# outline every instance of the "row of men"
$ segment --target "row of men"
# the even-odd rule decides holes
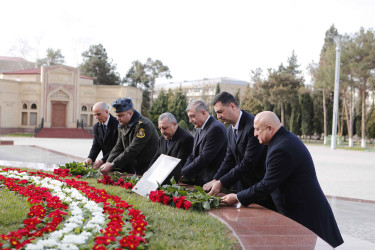
[[[185,183],[202,186],[211,195],[219,194],[223,187],[236,191],[223,197],[222,202],[231,205],[239,202],[245,206],[256,203],[278,212],[304,225],[334,247],[341,245],[343,241],[330,206],[318,182],[311,156],[304,144],[298,138],[283,127],[279,119],[273,112],[265,111],[255,116],[240,109],[234,96],[225,91],[215,96],[212,104],[218,118],[228,125],[228,128],[210,115],[206,103],[201,100],[193,100],[186,109],[189,120],[196,129],[194,137],[179,126],[172,113],[164,113],[159,116],[158,124],[161,134],[159,138],[155,127],[152,122],[135,110],[130,98],[120,98],[112,103],[117,119],[110,115],[106,103],[98,103],[94,105],[93,112],[98,121],[94,126],[94,141],[88,157],[85,162],[94,164],[104,174],[114,170],[141,175],[152,165],[162,153],[181,159],[179,164],[167,179],[172,177]],[[104,158],[95,161],[101,150]]]

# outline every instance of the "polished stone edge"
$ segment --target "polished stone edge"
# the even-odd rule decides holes
[[[343,197],[339,196],[326,195],[326,198],[329,199],[337,199],[339,200],[350,201],[364,203],[375,204],[375,201],[371,200],[367,200],[354,198]]]
[[[236,237],[237,240],[240,244],[242,249],[246,249],[245,248],[242,241],[235,231],[224,219],[213,213],[211,212],[213,211],[209,211],[208,214],[213,217],[217,219],[222,223],[225,225],[226,225],[227,228],[231,230],[232,234]],[[218,209],[220,209],[219,207]]]
[[[0,145],[14,145],[14,141],[12,140],[1,140],[0,138]]]
[[[79,157],[72,155],[68,154],[53,150],[39,146],[35,145],[29,145],[29,146],[43,150],[53,153],[66,157],[74,159],[80,162],[84,161],[85,159],[86,158]]]

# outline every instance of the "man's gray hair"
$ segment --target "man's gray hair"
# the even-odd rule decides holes
[[[194,100],[187,106],[186,110],[187,112],[194,109],[194,111],[200,111],[204,110],[208,113],[209,112],[208,108],[203,100],[199,99],[195,100]]]
[[[104,111],[110,110],[109,109],[109,108],[108,104],[107,104],[103,102],[99,102],[97,103],[93,106],[97,106]]]
[[[164,112],[166,113],[162,113],[159,117],[158,120],[159,122],[163,120],[165,118],[167,118],[168,121],[171,125],[174,121],[177,125],[177,121],[173,114],[168,112]]]

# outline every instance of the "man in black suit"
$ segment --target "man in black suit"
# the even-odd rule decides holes
[[[267,147],[260,144],[258,140],[254,135],[254,130],[253,126],[254,116],[242,110],[238,107],[238,103],[234,96],[227,92],[223,92],[215,96],[212,103],[218,119],[222,120],[226,124],[230,124],[227,130],[228,145],[225,158],[220,167],[213,180],[205,184],[203,187],[211,195],[215,195],[220,192],[223,186],[228,189],[233,185],[237,192],[246,189],[260,181],[264,177],[265,169],[264,165],[267,151]],[[256,203],[266,206],[271,209],[275,209],[272,203],[271,197],[268,195]]]
[[[268,149],[266,161],[266,172],[264,177],[261,181],[247,189],[236,194],[229,194],[223,197],[223,203],[230,204],[234,204],[239,201],[242,205],[247,206],[255,201],[260,196],[270,193],[278,212],[294,220],[303,225],[315,233],[333,247],[341,245],[343,241],[330,206],[319,184],[316,174],[312,158],[308,150],[299,138],[284,128],[275,114],[269,111],[260,112],[255,118],[254,123],[254,134],[258,139],[261,144],[268,145]]]
[[[224,125],[212,117],[209,113],[206,104],[201,100],[193,100],[188,106],[186,110],[189,118],[189,122],[193,124],[197,129],[195,134],[192,154],[188,158],[182,170],[182,176],[184,177],[181,181],[189,184],[202,186],[213,178],[225,156],[227,144],[226,129]]]
[[[93,111],[95,118],[99,121],[93,126],[94,138],[93,142],[88,158],[83,162],[86,164],[92,164],[95,160],[93,167],[98,168],[105,163],[112,149],[116,143],[118,135],[118,120],[109,113],[107,104],[103,102],[97,102],[93,107]],[[103,154],[102,159],[95,161],[101,150]]]
[[[150,163],[149,168],[154,163],[161,154],[169,155],[170,156],[181,159],[179,163],[169,176],[166,178],[165,182],[168,183],[173,176],[176,181],[179,181],[181,177],[181,170],[192,151],[194,139],[192,135],[180,127],[178,125],[175,117],[170,113],[167,112],[160,115],[158,119],[158,126],[162,135],[159,138],[157,151]]]

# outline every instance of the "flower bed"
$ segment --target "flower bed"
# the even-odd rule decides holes
[[[149,197],[151,201],[173,206],[177,208],[192,209],[198,211],[206,211],[214,208],[218,208],[220,203],[220,198],[215,196],[208,195],[199,185],[189,189],[179,186],[173,178],[171,181],[172,185],[167,185],[159,186],[158,190],[150,192]],[[65,166],[58,166],[61,168],[53,170],[55,174],[61,177],[74,175],[78,178],[97,177],[99,176],[98,172],[90,166],[85,166],[81,163],[73,162],[65,164]],[[120,186],[130,191],[135,186],[139,179],[137,176],[126,176],[121,177],[121,173],[117,172],[109,175],[104,175],[101,179],[97,179],[97,182],[102,184]]]
[[[146,233],[148,226],[143,214],[116,196],[107,195],[106,191],[90,187],[87,182],[78,181],[74,179],[61,179],[57,176],[40,172],[29,172],[6,168],[0,170],[0,181],[9,189],[27,197],[31,207],[28,215],[29,219],[24,220],[24,228],[18,230],[5,235],[0,235],[0,248],[12,248],[41,249],[45,247],[63,249],[78,249],[82,248],[105,249],[117,249],[126,248],[130,249],[143,248],[147,246]]]

